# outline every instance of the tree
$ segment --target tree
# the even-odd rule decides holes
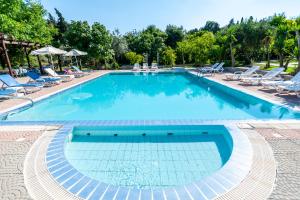
[[[266,57],[267,59],[266,68],[269,68],[270,66],[270,58],[271,50],[273,43],[274,38],[273,37],[272,31],[268,31],[268,34],[263,38],[262,42],[266,51],[267,56]]]
[[[165,43],[168,47],[169,46],[174,49],[177,47],[177,42],[179,42],[183,40],[185,35],[182,25],[181,27],[178,27],[174,25],[168,25],[165,32],[166,32],[167,36]]]
[[[0,0],[0,31],[18,40],[21,40],[35,42],[43,44],[49,44],[52,39],[52,35],[55,34],[56,30],[53,26],[49,25],[44,18],[46,11],[40,3],[34,1],[12,0],[9,1],[5,0]]]
[[[134,52],[129,52],[125,53],[126,60],[127,59],[130,63],[132,65],[136,63],[142,63],[144,59],[144,57],[142,55],[138,54],[137,54]]]
[[[111,46],[112,42],[112,37],[111,35],[104,25],[101,24],[96,22],[92,25],[91,32],[91,39],[89,51],[98,64],[100,63],[104,63],[106,67],[112,60],[113,62],[114,52]]]
[[[48,23],[53,25],[58,31],[57,32],[53,37],[53,43],[52,41],[53,46],[58,47],[58,48],[62,46],[66,46],[67,42],[65,36],[64,36],[67,31],[69,25],[66,21],[62,14],[59,10],[55,8],[55,12],[57,16],[58,19],[56,20],[49,12],[48,17]]]
[[[168,47],[163,51],[162,56],[162,60],[163,64],[171,66],[174,66],[175,65],[176,57],[175,51],[170,47]]]
[[[65,34],[65,38],[67,42],[69,47],[77,49],[84,51],[89,51],[87,52],[92,53],[94,52],[90,52],[90,48],[92,35],[91,34],[91,29],[87,21],[71,21],[71,22],[66,33]]]
[[[218,23],[214,21],[207,21],[205,25],[202,29],[203,31],[207,31],[215,33],[219,31],[220,29],[220,27]]]
[[[112,38],[113,36],[112,43],[112,48],[114,51],[115,56],[115,60],[120,63],[121,62],[122,62],[123,57],[126,52],[128,52],[128,45],[126,39],[121,35],[120,34],[118,30],[115,30],[113,33]]]
[[[274,47],[274,51],[279,57],[280,67],[284,67],[286,70],[291,59],[293,59],[294,56],[293,51],[294,53],[295,44],[293,35],[290,34],[291,29],[290,24],[289,26],[290,21],[286,19],[286,17],[282,14],[280,15],[274,15],[270,23],[274,28],[275,30]]]
[[[184,41],[178,43],[178,49],[182,54],[187,56],[188,60],[188,62],[194,62],[195,64],[203,66],[204,64],[208,63],[211,57],[211,50],[214,49],[215,51],[216,47],[215,44],[216,40],[212,32],[202,32],[200,33],[196,33],[187,37]]]
[[[149,64],[156,58],[158,53],[162,53],[161,52],[165,47],[165,41],[167,37],[166,33],[157,28],[153,25],[150,26],[148,26],[144,31],[138,32],[134,31],[126,34],[125,37],[127,41],[130,50],[138,53],[139,54],[147,54],[148,60],[148,64]]]
[[[298,66],[296,72],[300,71],[300,17],[296,18],[295,20],[291,20],[289,21],[289,25],[291,29],[291,31],[295,32],[295,34],[297,42],[296,41],[297,45],[297,46],[295,50],[295,54],[298,59]]]
[[[236,26],[232,25],[227,29],[226,34],[226,42],[229,44],[230,50],[231,64],[233,68],[235,65],[235,56],[236,48],[235,50],[234,45],[237,41],[236,36]]]

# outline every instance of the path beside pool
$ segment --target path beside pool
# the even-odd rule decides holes
[[[242,85],[240,81],[232,81],[226,80],[226,78],[225,74],[216,74],[210,77],[206,77],[208,78],[221,83],[228,86],[236,89],[242,91],[252,94],[255,96],[272,101],[274,101],[282,104],[287,105],[295,109],[300,110],[300,98],[299,98],[294,94],[280,94],[274,89],[263,89],[263,87],[262,86]]]
[[[294,123],[266,123],[260,122],[254,123],[241,123],[236,125],[249,137],[255,151],[253,155],[254,161],[252,165],[252,169],[244,181],[238,186],[226,194],[217,199],[239,199],[243,197],[246,199],[280,199],[297,199],[300,195],[298,188],[300,187],[299,179],[300,181],[300,124]],[[48,199],[54,197],[49,195],[49,191],[56,191],[56,197],[62,197],[65,199],[77,199],[71,194],[65,191],[56,184],[47,170],[43,169],[44,159],[41,155],[46,153],[47,144],[59,129],[57,126],[2,126],[0,132],[1,165],[0,180],[0,184],[1,190],[0,199],[31,199],[28,190],[31,195],[35,194],[37,199]],[[25,171],[28,189],[27,191],[24,183],[23,164],[26,153],[30,151],[26,158],[28,163],[34,164],[34,168],[27,167]],[[42,187],[35,181],[44,179],[47,180],[47,188]],[[37,177],[35,173],[37,169],[43,177]],[[275,181],[275,170],[277,164]],[[276,163],[273,161],[275,156]],[[29,157],[35,155],[37,157]],[[41,159],[39,163],[37,159]],[[35,145],[31,146],[36,141]]]

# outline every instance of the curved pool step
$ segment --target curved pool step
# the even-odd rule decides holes
[[[47,150],[46,146],[47,147],[53,137],[57,132],[57,130],[53,130],[49,131],[45,131],[41,137],[33,144],[30,150],[26,156],[24,163],[24,181],[29,194],[33,199],[43,200],[56,199],[72,200],[76,199],[80,199],[62,188],[62,187],[58,185],[49,173],[47,169],[46,164],[44,161]]]
[[[267,199],[271,193],[273,189],[276,176],[276,165],[272,150],[264,138],[255,131],[248,127],[241,130],[249,137],[253,150],[253,156],[251,170],[244,180],[237,186],[223,195],[217,197],[216,199],[224,200],[231,199]],[[68,200],[75,199],[79,200],[79,198],[67,191],[55,181],[48,171],[45,160],[48,145],[51,141],[58,130],[51,130],[49,131],[45,131],[43,135],[34,143],[26,157],[24,164],[24,179],[29,195],[34,199],[42,200],[55,199],[64,199]],[[169,200],[174,198],[164,195],[164,200]],[[182,200],[176,196],[177,200]],[[153,195],[153,200],[156,200]]]

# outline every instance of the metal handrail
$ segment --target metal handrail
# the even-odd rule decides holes
[[[12,96],[6,95],[0,95],[0,98],[16,99],[21,99],[30,101],[30,103],[29,107],[33,107],[34,103],[34,102],[31,98],[25,97]],[[2,120],[5,120],[10,116],[19,112],[9,112],[8,114],[4,116]]]

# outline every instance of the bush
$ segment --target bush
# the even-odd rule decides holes
[[[140,63],[143,62],[144,58],[142,55],[138,54],[137,54],[134,52],[127,52],[125,55],[125,57],[130,63],[132,65],[136,63]]]
[[[167,49],[163,51],[162,60],[163,64],[165,65],[174,66],[176,61],[177,56],[176,55],[175,51],[170,47],[167,47],[169,48],[165,48]]]

